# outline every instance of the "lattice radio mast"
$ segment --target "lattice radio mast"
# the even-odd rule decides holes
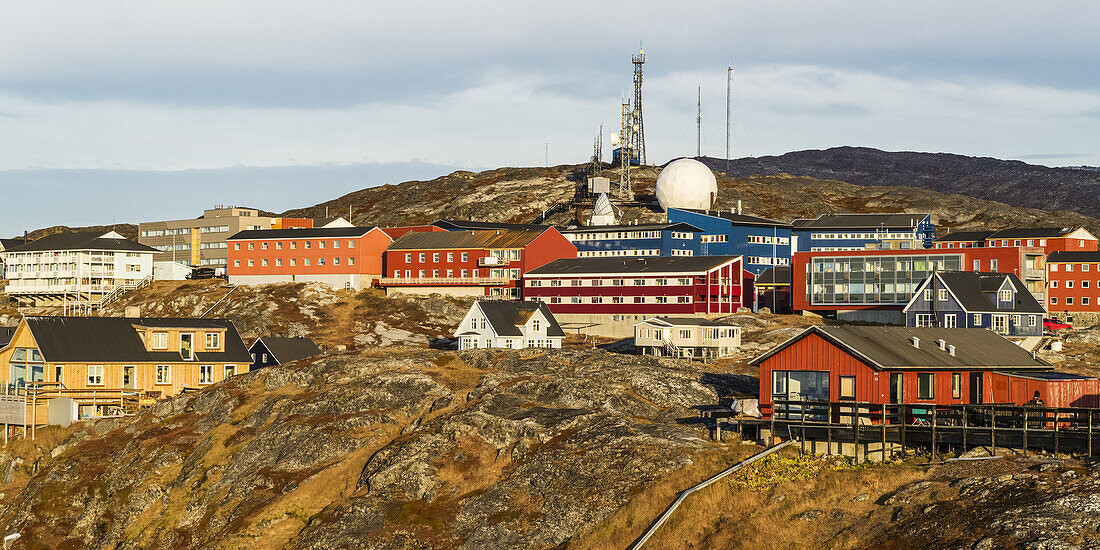
[[[642,110],[642,97],[643,67],[646,57],[640,41],[640,47],[638,53],[632,56],[632,62],[634,66],[634,74],[633,78],[634,86],[634,102],[632,115],[635,128],[632,136],[631,147],[638,156],[638,159],[641,165],[646,165],[646,159],[644,129]]]

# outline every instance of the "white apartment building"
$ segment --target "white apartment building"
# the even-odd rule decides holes
[[[635,324],[635,348],[643,355],[666,356],[693,359],[715,359],[733,355],[741,344],[741,327],[720,323],[698,318],[654,317]]]
[[[53,234],[0,252],[6,268],[7,285],[5,292],[21,304],[38,306],[97,303],[105,296],[122,289],[136,288],[151,281],[153,276],[153,256],[157,250],[126,239],[116,232],[84,232]]]

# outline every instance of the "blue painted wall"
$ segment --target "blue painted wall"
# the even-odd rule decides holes
[[[744,269],[758,275],[773,265],[750,263],[750,257],[782,258],[785,262],[776,265],[789,265],[791,254],[791,241],[792,233],[790,227],[776,226],[766,226],[739,224],[734,221],[715,216],[671,208],[667,211],[668,223],[684,222],[704,230],[703,235],[725,235],[728,242],[701,243],[701,255],[744,255]],[[787,245],[758,244],[749,242],[751,236],[786,239]]]
[[[586,251],[615,251],[648,250],[656,249],[660,251],[659,256],[673,256],[672,250],[681,250],[690,251],[693,256],[702,255],[700,245],[700,233],[691,233],[692,239],[675,238],[672,236],[673,230],[660,230],[660,238],[644,239],[605,239],[586,241],[576,240],[572,241],[579,252]],[[631,230],[624,227],[624,231]]]
[[[972,312],[965,310],[949,291],[946,301],[938,301],[938,289],[943,287],[936,280],[936,286],[933,290],[932,297],[935,302],[935,314],[938,326],[944,326],[946,314],[956,314],[956,328],[973,328],[992,329],[993,312]],[[1005,313],[998,313],[998,315],[1006,315],[1008,324],[1008,336],[1042,336],[1042,315],[1033,313],[1021,313],[1019,326],[1014,322],[1016,313],[1011,312],[1014,302],[1002,302],[998,301],[998,309],[1005,309]],[[916,316],[920,314],[933,314],[932,304],[924,298],[924,292],[920,291],[915,297],[906,314],[906,327],[917,327]],[[1034,327],[1030,323],[1030,318],[1034,318]]]
[[[879,228],[869,226],[865,228],[855,229],[832,229],[826,228],[794,229],[793,233],[797,236],[797,252],[810,251],[814,248],[826,247],[843,248],[865,248],[867,244],[876,244],[881,240],[876,238],[866,239],[862,238],[856,239],[811,239],[811,234],[816,233],[874,233]],[[930,216],[926,216],[916,227],[916,238],[922,242],[924,248],[932,248],[937,232],[935,227],[932,223]],[[910,229],[900,230],[886,230],[886,239],[896,238],[895,235],[911,233]]]

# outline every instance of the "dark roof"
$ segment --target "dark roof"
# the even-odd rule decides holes
[[[967,312],[1030,313],[1045,313],[1044,308],[1019,279],[1015,274],[964,272],[937,272],[936,275]],[[990,294],[994,293],[1002,287],[1006,279],[1011,283],[1015,290],[1015,300],[1014,307],[1010,309],[999,309]]]
[[[15,331],[17,327],[0,327],[0,348],[7,346],[13,336]]]
[[[768,268],[755,278],[756,285],[791,285],[791,266],[779,266]]]
[[[1063,227],[1059,228],[1041,227],[1036,228],[1009,228],[996,231],[986,238],[993,239],[1048,238],[1056,238],[1065,236],[1075,231],[1080,228],[1074,227]]]
[[[0,249],[7,250],[20,245],[24,244],[24,240],[20,238],[14,239],[0,239]]]
[[[661,321],[674,326],[711,326],[738,327],[736,325],[709,320],[704,318],[684,317],[652,317],[641,322]]]
[[[1024,372],[1004,372],[999,374],[1021,378],[1041,380],[1093,380],[1097,378],[1061,372],[1051,371],[1026,371]]]
[[[929,213],[889,213],[887,214],[824,214],[814,219],[797,219],[792,222],[792,226],[796,229],[826,228],[831,229],[841,229],[910,228],[915,226],[925,218],[929,217]]]
[[[25,244],[20,244],[4,251],[24,252],[29,251],[72,250],[104,250],[142,252],[160,252],[156,249],[122,238],[103,238],[111,232],[96,231],[92,232],[75,232],[51,234]]]
[[[450,249],[489,249],[520,248],[526,246],[536,238],[543,234],[544,230],[534,230],[517,231],[499,230],[475,231],[417,232],[408,232],[397,239],[389,246],[389,250],[427,250]]]
[[[587,226],[582,226],[574,228],[562,229],[559,231],[564,234],[568,233],[605,232],[634,231],[671,230],[677,231],[696,232],[705,231],[691,224],[680,222],[675,223],[653,224],[623,225]]]
[[[225,329],[224,352],[194,352],[194,363],[213,362],[251,363],[251,356],[232,322],[225,319],[86,317],[30,316],[25,319],[39,350],[47,362],[55,363],[76,362],[97,362],[112,363],[183,362],[180,352],[147,351],[134,326],[159,327],[184,327],[198,329]]]
[[[598,258],[559,259],[529,271],[525,275],[561,275],[606,274],[683,273],[701,273],[711,270],[736,259],[741,256],[674,256],[672,257],[638,258],[618,258],[614,257]]]
[[[315,356],[321,354],[321,350],[310,338],[298,337],[299,338],[266,336],[258,338],[249,349],[249,353],[255,353],[258,346],[262,346],[275,360],[279,365]]]
[[[791,227],[792,224],[775,220],[759,217],[741,214],[734,212],[714,210],[692,209],[683,208],[679,210],[720,218],[744,225],[756,225],[786,227]]]
[[[535,311],[541,311],[548,322],[547,335],[554,337],[564,337],[565,334],[553,315],[544,303],[535,301],[482,300],[477,303],[496,333],[501,336],[522,336],[522,332],[517,327],[526,324]]]
[[[1046,263],[1063,262],[1080,262],[1084,263],[1095,262],[1100,262],[1100,251],[1053,251],[1049,255]]]
[[[543,231],[552,226],[546,225],[520,224],[511,223],[470,221],[441,219],[431,224],[449,231],[474,230],[496,230],[519,231]]]
[[[974,242],[983,241],[990,235],[994,233],[994,231],[988,230],[981,230],[979,231],[958,231],[939,236],[936,240],[936,242]]]
[[[249,230],[239,232],[228,238],[230,240],[282,239],[287,238],[320,238],[359,237],[371,231],[375,227],[335,227],[333,228],[311,228],[289,229]]]
[[[1023,348],[987,329],[975,329],[928,327],[923,328],[883,326],[813,326],[749,363],[755,366],[810,334],[817,334],[877,369],[933,369],[1048,370],[1052,367]],[[955,356],[940,349],[936,342],[941,339],[955,347]],[[919,347],[913,347],[910,337],[919,337]]]

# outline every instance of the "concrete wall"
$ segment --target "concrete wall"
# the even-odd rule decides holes
[[[371,277],[357,274],[314,274],[312,275],[233,275],[229,276],[229,283],[237,285],[256,285],[292,282],[318,282],[325,283],[337,289],[343,289],[349,282],[352,289],[357,291],[363,288],[362,283],[371,281]]]
[[[613,338],[632,338],[634,334],[634,325],[653,316],[648,315],[594,314],[561,314],[555,313],[554,316],[567,334],[572,334],[576,333]],[[690,317],[712,319],[723,316],[723,314],[704,315],[700,314],[677,314],[677,317]]]
[[[425,295],[438,294],[447,296],[466,297],[486,297],[485,287],[477,286],[456,286],[440,285],[438,286],[396,286],[386,287],[386,295],[390,296],[402,294],[413,295]]]

